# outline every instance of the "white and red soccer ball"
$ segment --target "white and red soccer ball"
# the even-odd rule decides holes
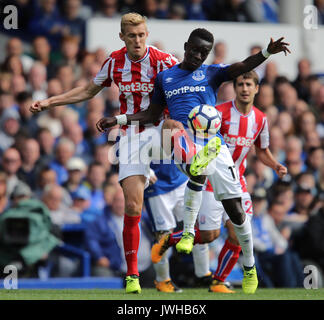
[[[218,111],[214,106],[206,105],[207,104],[202,104],[193,108],[189,114],[187,122],[188,126],[193,132],[196,136],[203,138],[209,138],[214,135],[216,135],[219,130],[221,126],[221,115]]]

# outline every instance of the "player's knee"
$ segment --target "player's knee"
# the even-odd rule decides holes
[[[128,199],[130,200],[126,200],[125,205],[125,210],[128,215],[133,216],[137,216],[141,214],[142,205],[137,200],[133,199]]]
[[[165,130],[163,129],[168,129],[172,131],[173,130],[183,130],[184,128],[182,123],[174,120],[169,119],[164,121],[162,129]]]
[[[205,231],[200,231],[200,236],[203,243],[209,243],[213,241],[218,238],[220,234],[220,230],[203,230]]]
[[[231,199],[222,200],[222,202],[223,206],[227,214],[233,223],[237,225],[242,225],[245,220],[245,213],[242,207],[241,200],[241,198],[233,198]]]

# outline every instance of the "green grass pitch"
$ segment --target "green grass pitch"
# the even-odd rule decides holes
[[[252,295],[247,295],[243,293],[241,289],[236,289],[236,294],[227,294],[211,293],[206,289],[184,289],[182,293],[161,293],[154,289],[142,289],[142,294],[125,294],[123,290],[112,290],[96,289],[90,290],[86,289],[80,290],[27,290],[10,290],[0,289],[0,300],[145,300],[219,300],[324,300],[324,289],[258,289],[256,293]]]

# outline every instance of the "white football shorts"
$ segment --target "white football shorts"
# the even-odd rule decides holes
[[[119,172],[119,182],[130,176],[138,175],[142,175],[146,177],[145,189],[149,185],[150,171],[150,164],[153,159],[158,160],[161,156],[161,132],[163,121],[157,126],[152,126],[145,128],[145,130],[139,133],[135,133],[134,128],[129,128],[126,135],[121,135],[119,142],[115,145],[118,150]]]
[[[229,218],[223,207],[221,201],[215,201],[213,193],[210,191],[203,191],[202,205],[201,205],[198,216],[199,230],[217,230],[221,228],[221,223],[225,224],[225,223]],[[242,195],[242,206],[244,211],[249,219],[251,219],[253,214],[252,201],[249,193],[245,191]]]
[[[167,193],[151,197],[145,200],[145,205],[152,222],[154,231],[165,231],[176,228],[177,221],[183,221],[184,203],[184,194],[187,181],[175,189]]]

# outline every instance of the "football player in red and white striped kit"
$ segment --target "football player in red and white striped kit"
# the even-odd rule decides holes
[[[139,281],[139,274],[137,264],[137,254],[140,238],[139,223],[142,210],[144,188],[149,185],[150,169],[150,162],[143,162],[139,156],[141,151],[151,149],[153,142],[148,138],[153,136],[158,137],[161,129],[159,123],[138,128],[136,132],[133,126],[126,126],[126,114],[133,114],[147,109],[150,103],[154,85],[154,81],[158,73],[173,66],[178,62],[176,58],[169,54],[163,52],[152,46],[145,45],[148,34],[146,23],[146,18],[136,13],[129,13],[122,16],[120,38],[125,43],[125,47],[117,51],[112,52],[94,79],[85,86],[77,87],[61,95],[51,97],[42,101],[35,101],[30,108],[31,112],[36,113],[55,106],[72,104],[92,98],[105,87],[109,87],[113,81],[120,89],[119,99],[120,113],[117,123],[121,125],[123,130],[119,142],[119,180],[123,189],[125,200],[125,211],[123,235],[124,252],[127,264],[126,285],[126,293],[140,293],[141,289]],[[134,147],[135,143],[139,144],[138,148]]]
[[[234,161],[235,167],[229,168],[235,181],[237,173],[242,187],[242,206],[247,216],[252,218],[252,203],[250,195],[247,190],[244,174],[246,167],[246,156],[254,144],[257,157],[266,165],[273,169],[278,174],[279,178],[283,178],[287,172],[287,168],[276,161],[268,147],[269,145],[269,137],[267,116],[253,105],[254,98],[258,91],[258,77],[255,71],[250,71],[240,76],[233,80],[236,96],[235,100],[221,104],[216,107],[222,115],[222,122],[220,131],[228,147]],[[235,292],[228,289],[225,284],[225,280],[237,262],[241,248],[235,234],[234,228],[220,201],[215,201],[211,184],[208,181],[206,188],[203,192],[203,197],[198,217],[198,227],[195,233],[195,244],[209,243],[219,237],[220,233],[221,222],[223,221],[228,230],[228,237],[218,257],[218,266],[213,276],[213,281],[209,288],[211,292],[231,293]],[[163,248],[174,245],[181,239],[179,232],[169,235],[168,245]],[[163,253],[161,243],[152,247],[152,252],[158,252],[162,257]],[[205,261],[206,265],[210,262]]]

